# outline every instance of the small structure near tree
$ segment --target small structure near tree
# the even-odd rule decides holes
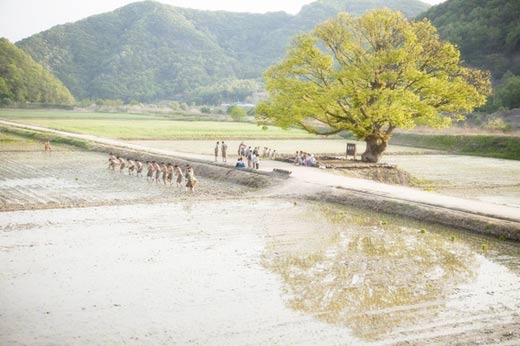
[[[353,160],[355,160],[357,159],[356,155],[357,156],[356,144],[354,143],[347,143],[346,152],[346,158],[348,161],[348,157],[351,156],[353,157]]]

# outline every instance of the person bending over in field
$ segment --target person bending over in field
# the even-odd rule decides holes
[[[214,149],[215,162],[217,162],[219,149],[219,142],[216,142],[216,145]]]
[[[149,181],[153,181],[154,171],[155,166],[154,165],[152,162],[148,161],[146,162],[147,166],[147,180]]]
[[[135,168],[135,163],[133,159],[128,159],[128,174],[129,176],[134,174],[133,173]]]
[[[47,140],[44,144],[44,150],[45,152],[49,152],[49,154],[52,150],[51,145],[49,140]]]
[[[161,182],[160,181],[161,174],[162,172],[160,164],[154,161],[155,180],[156,184],[157,183]]]
[[[174,172],[174,168],[172,164],[170,163],[168,163],[167,166],[167,180],[170,185],[172,185]]]
[[[182,187],[181,186],[182,181],[183,177],[183,173],[181,168],[177,165],[174,166],[174,171],[177,177],[176,182],[178,188]]]
[[[108,163],[108,169],[114,170],[117,162],[116,156],[115,156],[111,153],[109,154]]]
[[[143,163],[139,161],[141,160],[137,160],[135,161],[136,169],[136,176],[138,177],[142,177],[143,165]]]
[[[123,174],[125,166],[126,166],[126,162],[123,158],[119,157],[116,159],[118,159],[120,171],[120,174]]]
[[[162,180],[164,183],[165,185],[167,182],[167,178],[168,170],[167,165],[163,162],[161,162],[160,167],[161,176]]]
[[[195,186],[197,185],[197,180],[195,177],[193,168],[190,166],[188,166],[186,174],[187,183],[186,185],[186,189],[190,188],[189,189],[192,194],[195,190]]]

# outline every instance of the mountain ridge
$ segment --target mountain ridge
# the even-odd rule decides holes
[[[9,104],[15,102],[23,103],[26,102],[72,104],[75,100],[69,91],[60,81],[41,65],[36,62],[26,53],[4,38],[0,38],[0,105]]]
[[[401,10],[412,17],[429,6],[416,0],[319,0],[303,7],[297,15],[290,15],[284,12],[271,12],[262,14],[196,10],[172,6],[153,1],[136,2],[109,12],[85,18],[77,22],[60,25],[17,42],[18,46],[51,71],[68,87],[76,98],[105,98],[129,100],[152,101],[173,99],[182,100],[199,88],[215,85],[227,80],[260,80],[263,71],[283,56],[291,38],[296,34],[309,30],[320,22],[335,15],[341,10],[349,10],[356,15],[377,7],[388,7]]]

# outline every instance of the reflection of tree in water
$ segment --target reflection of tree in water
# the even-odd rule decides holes
[[[474,254],[468,248],[432,233],[421,234],[415,230],[400,229],[394,226],[378,227],[357,225],[351,229],[332,232],[327,239],[306,253],[296,253],[274,241],[267,246],[264,263],[267,268],[281,275],[290,308],[307,312],[326,322],[349,326],[358,337],[373,338],[399,327],[406,327],[436,314],[443,306],[445,298],[452,293],[458,284],[466,282],[475,276]]]

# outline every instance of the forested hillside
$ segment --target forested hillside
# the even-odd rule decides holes
[[[0,105],[4,105],[16,102],[25,102],[48,103],[70,104],[74,102],[74,99],[67,88],[47,70],[37,63],[26,53],[4,38],[0,38]]]
[[[427,9],[428,5],[416,0],[320,0],[304,7],[298,15],[292,16],[282,12],[262,14],[238,13],[219,11],[204,11],[180,8],[149,1],[131,4],[109,13],[93,16],[79,22],[58,26],[18,42],[18,46],[56,74],[78,99],[89,98],[103,98],[146,101],[174,99],[212,103],[239,100],[256,88],[264,70],[283,56],[292,36],[312,28],[317,24],[341,11],[360,14],[372,8],[387,7],[402,11],[410,17],[415,16]]]
[[[444,3],[433,7],[420,17],[429,18],[437,28],[443,38],[457,44],[461,51],[463,59],[471,66],[491,71],[496,87],[496,93],[495,98],[491,100],[497,108],[502,106],[507,108],[520,107],[520,0],[449,0]]]

